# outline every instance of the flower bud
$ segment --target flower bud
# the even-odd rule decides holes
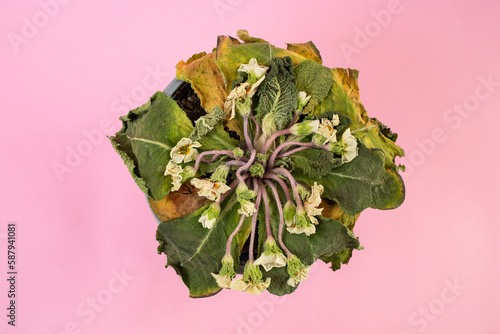
[[[252,100],[251,99],[246,97],[241,97],[243,98],[238,98],[235,103],[236,110],[237,110],[240,115],[244,117],[249,115],[251,111]]]
[[[296,208],[293,202],[291,201],[287,201],[283,209],[284,217],[284,221],[287,226],[291,226],[293,225],[294,217],[296,212]]]
[[[225,165],[220,165],[222,166],[218,166],[216,170],[215,170],[210,178],[211,181],[215,182],[226,183],[227,176],[229,171],[229,167]]]
[[[220,206],[218,202],[212,202],[208,208],[203,212],[198,221],[201,223],[204,228],[206,228],[211,229],[219,216],[220,212]]]
[[[305,93],[307,92],[301,91],[299,92],[298,93],[298,101],[297,112],[301,112],[305,106],[308,102],[311,97]]]
[[[294,124],[290,129],[291,133],[294,135],[301,136],[308,135],[314,133],[318,131],[319,124],[319,120],[305,120],[305,121],[298,123]]]

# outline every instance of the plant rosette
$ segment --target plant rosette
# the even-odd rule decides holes
[[[395,158],[405,154],[395,143],[397,135],[377,119],[369,117],[359,98],[358,70],[324,67],[319,52],[312,42],[287,44],[287,49],[279,48],[262,39],[249,36],[247,31],[239,30],[238,39],[219,35],[216,49],[210,53],[203,52],[177,64],[177,79],[188,83],[200,101],[203,113],[193,116],[192,110],[162,92],[155,93],[146,104],[121,117],[124,127],[110,139],[140,189],[147,195],[153,212],[161,222],[157,229],[158,252],[167,255],[167,266],[173,267],[188,288],[191,297],[212,296],[223,288],[259,294],[266,290],[275,295],[291,294],[307,277],[311,265],[319,259],[329,264],[334,271],[348,263],[353,251],[362,247],[353,233],[354,225],[361,211],[367,208],[386,209],[396,208],[404,201],[405,191],[399,172],[404,167],[395,164]],[[242,277],[236,274],[241,261],[244,268]]]

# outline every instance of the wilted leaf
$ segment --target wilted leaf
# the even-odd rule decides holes
[[[197,189],[188,183],[184,183],[177,192],[171,192],[162,199],[157,201],[150,198],[148,198],[149,206],[157,218],[162,222],[167,222],[192,213],[209,203],[210,201],[204,197],[197,196]]]
[[[164,175],[165,169],[170,157],[170,151],[182,137],[188,137],[193,128],[191,123],[184,112],[173,99],[161,92],[157,92],[151,97],[149,102],[138,108],[131,111],[120,119],[123,123],[122,129],[109,139],[113,146],[123,159],[134,179],[144,193],[155,200],[159,200],[165,197],[171,189],[171,177]]]
[[[320,64],[322,64],[322,59],[319,51],[311,40],[310,42],[302,43],[287,43],[287,50],[297,53]]]
[[[404,182],[397,172],[398,168],[395,163],[396,156],[404,156],[404,152],[402,148],[395,144],[393,140],[397,139],[397,135],[388,130],[386,126],[376,119],[370,119],[359,97],[358,74],[357,70],[336,68],[331,71],[334,76],[334,82],[328,95],[314,110],[313,114],[318,115],[328,111],[335,111],[343,114],[351,118],[352,122],[350,127],[355,136],[369,148],[380,149],[384,154],[384,158],[385,173],[383,190],[373,190],[384,196],[380,196],[374,204],[374,208],[379,208],[390,209],[398,207],[404,201],[405,195]],[[363,130],[356,133],[356,130]]]
[[[219,35],[216,54],[216,62],[222,72],[226,87],[226,93],[230,93],[232,81],[238,78],[237,70],[241,64],[248,64],[251,58],[255,58],[260,65],[269,66],[270,61],[276,57],[281,57],[290,56],[294,65],[296,65],[307,58],[295,53],[275,47],[268,43],[250,43],[236,44],[228,37]]]
[[[321,177],[307,177],[303,175],[296,175],[296,179],[306,182],[309,186],[313,185],[315,181],[324,186],[324,191],[322,197],[332,200],[338,203],[341,209],[350,215],[355,215],[367,208],[371,206],[374,201],[374,191],[373,187],[381,184],[383,179],[384,171],[383,163],[384,157],[381,151],[372,151],[368,149],[362,144],[358,143],[359,149],[359,155],[351,161],[331,170],[325,175]]]
[[[221,212],[217,222],[211,229],[204,228],[198,220],[208,205],[203,207],[191,214],[177,218],[177,219],[159,224],[156,237],[159,242],[158,252],[167,254],[167,264],[175,269],[189,289],[191,297],[205,297],[213,295],[221,290],[210,273],[218,273],[221,267],[221,260],[225,253],[225,245],[230,235],[239,222],[238,206],[234,193],[221,203]],[[237,238],[232,244],[232,255],[235,260],[235,267],[237,267],[241,247],[243,240]]]
[[[224,80],[220,71],[215,61],[215,52],[208,54],[203,53],[197,54],[191,58],[186,62],[181,61],[177,65],[177,72],[176,76],[178,80],[182,80],[190,83],[192,87],[200,99],[201,105],[207,112],[218,106],[222,108],[227,97],[224,87]]]

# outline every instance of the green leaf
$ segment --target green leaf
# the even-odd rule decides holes
[[[316,106],[327,96],[334,82],[333,75],[329,68],[317,63],[316,61],[308,59],[301,63],[294,69],[298,91],[304,91],[311,97],[304,109],[302,113],[307,114],[313,111]]]
[[[270,68],[264,80],[260,85],[258,91],[259,101],[256,109],[256,117],[258,121],[262,123],[262,118],[268,114],[272,114],[278,130],[284,129],[293,118],[293,113],[298,103],[297,90],[295,86],[295,80],[292,61],[288,56],[284,58],[274,58],[270,64]]]
[[[160,242],[157,252],[167,254],[167,265],[173,267],[189,289],[190,297],[205,297],[213,295],[221,290],[210,273],[218,273],[222,266],[221,260],[225,253],[225,246],[229,236],[237,226],[240,216],[237,212],[238,207],[234,192],[221,203],[221,212],[217,221],[211,229],[203,228],[198,220],[208,205],[191,214],[168,222],[162,223],[158,226],[156,239]],[[231,246],[231,252],[237,269],[239,262],[239,255],[245,240],[236,237]],[[250,218],[247,218],[241,230],[241,234],[247,234]]]
[[[332,169],[342,165],[342,159],[339,157],[335,157],[334,153],[328,151],[323,149],[316,148],[313,148],[301,151],[289,156],[292,169],[299,169],[305,176],[314,178],[315,177],[322,177],[329,173]]]
[[[401,205],[405,198],[405,190],[404,183],[401,177],[394,169],[386,168],[382,179],[382,183],[378,185],[374,186],[373,191],[373,201],[371,207],[378,209],[392,209],[397,207]]]
[[[217,150],[232,150],[237,147],[238,141],[237,141],[229,136],[228,132],[225,131],[222,123],[218,123],[211,132],[200,138],[198,141],[201,145],[200,150],[202,151]]]
[[[391,209],[399,206],[404,201],[405,195],[405,191],[404,182],[397,172],[399,168],[395,162],[395,158],[404,156],[404,152],[402,148],[395,144],[397,134],[393,133],[388,127],[376,119],[369,118],[366,110],[360,100],[358,81],[358,70],[336,68],[331,70],[334,77],[334,82],[327,97],[314,109],[313,114],[318,115],[328,111],[334,111],[348,116],[352,121],[350,127],[352,131],[361,130],[354,135],[369,148],[379,149],[384,153],[385,161],[384,159],[385,173],[383,190],[378,191],[379,197],[374,205],[375,208]]]
[[[348,116],[353,121],[349,128],[354,131],[365,128],[368,130],[361,131],[356,135],[367,147],[381,149],[385,155],[385,166],[391,168],[397,168],[394,162],[395,156],[404,156],[404,151],[389,138],[384,135],[383,131],[389,135],[386,126],[376,119],[370,119],[359,97],[359,88],[357,79],[358,75],[358,70],[335,68],[331,70],[334,78],[334,82],[328,95],[314,110],[313,114],[318,115],[328,111],[334,111]],[[390,135],[393,139],[398,137],[391,130]]]
[[[304,234],[290,234],[284,227],[283,236],[283,242],[290,251],[300,259],[303,264],[308,266],[313,264],[316,260],[322,256],[342,251],[346,248],[359,248],[359,240],[341,223],[335,220],[318,216],[320,222],[316,227],[316,233],[308,237]],[[268,289],[271,294],[282,295],[292,293],[297,287],[292,287],[287,284],[289,276],[285,266],[282,268],[274,268],[267,272],[263,271],[263,278],[271,277],[271,283]],[[271,224],[271,229],[275,240],[278,240],[279,225],[280,222],[278,209],[272,193],[268,190],[268,195],[270,200]],[[264,209],[263,204],[259,211],[259,249],[262,251],[266,236],[265,228]],[[278,187],[281,198],[283,204],[283,193]]]
[[[325,255],[320,258],[323,261],[328,264],[329,263],[331,264],[331,268],[334,272],[335,271],[340,269],[342,264],[348,264],[348,263],[352,256],[353,248],[347,248],[339,252],[328,255]]]
[[[227,116],[219,106],[215,106],[209,113],[205,115],[200,117],[199,119],[195,121],[195,126],[190,136],[190,140],[196,141],[200,139],[205,136],[212,131],[217,124]]]
[[[159,200],[169,193],[171,186],[171,176],[164,176],[165,169],[170,157],[170,151],[182,137],[188,137],[193,128],[191,123],[184,112],[173,99],[161,92],[157,92],[151,97],[149,102],[138,108],[131,111],[120,119],[123,123],[122,129],[110,138],[112,145],[122,158],[140,189],[147,195],[155,200]]]
[[[229,94],[231,90],[231,85],[234,80],[238,78],[238,69],[241,64],[248,64],[251,58],[255,58],[260,65],[268,66],[273,58],[278,57],[284,57],[289,56],[292,60],[294,66],[307,59],[306,58],[294,52],[278,48],[268,43],[236,43],[234,39],[226,36],[219,36],[216,52],[216,62],[223,76],[226,87],[226,93]]]
[[[307,177],[298,173],[294,173],[296,179],[306,182],[309,186],[313,185],[315,181],[324,186],[323,197],[337,202],[342,210],[351,215],[355,215],[367,208],[372,206],[375,200],[375,192],[374,187],[379,185],[383,182],[384,172],[384,154],[380,151],[371,151],[362,144],[358,143],[359,149],[358,156],[351,161],[333,169],[324,176],[319,178],[315,177]]]
[[[310,41],[306,43],[287,43],[287,50],[297,53],[320,64],[322,64],[322,59],[319,51],[316,47],[312,41]]]

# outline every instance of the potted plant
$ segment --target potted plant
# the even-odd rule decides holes
[[[173,267],[189,289],[191,298],[210,296],[225,288],[258,294],[267,289],[271,294],[282,295],[290,293],[306,278],[311,265],[318,259],[330,264],[335,271],[348,262],[354,249],[362,248],[352,231],[359,215],[365,208],[388,209],[397,208],[404,200],[405,188],[394,158],[405,154],[395,142],[397,135],[377,119],[369,117],[359,98],[358,70],[324,67],[319,52],[312,42],[288,44],[286,49],[279,48],[262,39],[250,36],[245,30],[239,30],[238,39],[219,35],[216,49],[210,53],[199,53],[177,64],[176,80],[167,89],[167,94],[158,91],[142,106],[121,117],[123,128],[110,139],[140,189],[147,195],[150,207],[160,223],[157,230],[158,252],[166,254],[168,266]],[[243,275],[237,277],[238,267]]]

